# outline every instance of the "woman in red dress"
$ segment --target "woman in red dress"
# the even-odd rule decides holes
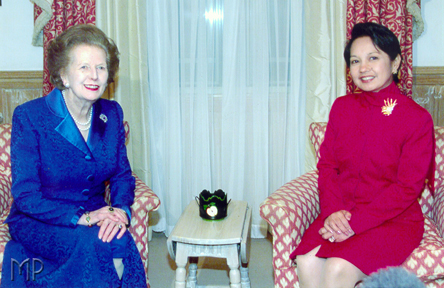
[[[301,288],[320,287],[352,287],[369,274],[385,267],[401,265],[421,241],[424,230],[424,219],[418,200],[427,180],[433,183],[434,141],[433,121],[429,113],[409,98],[402,94],[396,85],[398,72],[401,62],[401,49],[397,38],[388,28],[375,23],[359,23],[353,28],[352,37],[345,49],[344,56],[354,83],[362,92],[337,98],[332,107],[324,141],[320,149],[320,160],[318,164],[321,213],[307,230],[297,248],[290,256],[296,258],[298,275]]]

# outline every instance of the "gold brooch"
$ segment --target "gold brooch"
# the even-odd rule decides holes
[[[382,108],[382,113],[386,116],[388,116],[392,114],[394,108],[397,104],[397,100],[395,98],[394,102],[393,99],[387,99],[389,100],[384,100],[384,104],[385,104]]]

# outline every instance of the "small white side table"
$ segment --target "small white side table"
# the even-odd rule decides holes
[[[227,217],[221,220],[210,221],[202,219],[199,215],[199,206],[195,201],[191,201],[182,214],[169,237],[167,241],[169,254],[176,263],[177,267],[176,271],[175,288],[195,288],[206,287],[197,285],[197,264],[193,263],[189,265],[188,280],[185,267],[188,262],[188,257],[207,257],[226,258],[229,269],[230,288],[250,288],[250,283],[248,271],[248,266],[250,246],[251,211],[246,201],[231,201],[228,207]],[[243,268],[239,263],[245,264]]]

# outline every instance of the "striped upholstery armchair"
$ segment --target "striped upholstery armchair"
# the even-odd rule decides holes
[[[260,206],[260,216],[268,222],[272,229],[273,239],[273,257],[272,262],[275,279],[275,288],[299,287],[295,263],[289,257],[290,253],[295,250],[304,232],[319,214],[320,210],[317,184],[318,174],[315,169],[287,183],[272,194]],[[419,200],[425,219],[425,230],[423,240],[401,266],[415,274],[428,287],[444,287],[444,172],[444,127],[435,127],[436,148],[435,193],[433,197],[427,187]],[[319,159],[319,148],[324,138],[327,123],[311,123],[309,130],[310,139],[315,149],[317,161]]]
[[[148,230],[149,212],[157,209],[160,204],[160,200],[146,184],[145,184],[133,173],[136,180],[135,197],[134,203],[131,207],[131,212],[132,218],[129,230],[134,239],[141,256],[144,266],[146,274],[147,287],[149,287],[148,276]],[[2,124],[0,127],[0,273],[3,262],[3,257],[6,243],[11,239],[9,233],[8,225],[4,223],[9,213],[13,199],[11,193],[11,161],[10,156],[11,124]],[[129,136],[129,125],[125,122],[125,134],[127,141]],[[109,199],[109,187],[107,187],[104,198]]]

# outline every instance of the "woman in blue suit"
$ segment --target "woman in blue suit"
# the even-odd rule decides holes
[[[48,47],[48,66],[52,82],[56,87],[50,94],[18,106],[14,112],[11,145],[12,173],[12,193],[14,200],[7,221],[12,239],[6,246],[2,272],[2,287],[146,287],[146,279],[142,261],[134,241],[127,230],[131,218],[130,207],[134,199],[135,180],[132,176],[126,152],[122,110],[117,102],[100,99],[108,84],[113,81],[119,65],[118,50],[113,41],[94,25],[77,25],[60,34]],[[111,207],[104,201],[105,181],[109,181],[111,193]]]

